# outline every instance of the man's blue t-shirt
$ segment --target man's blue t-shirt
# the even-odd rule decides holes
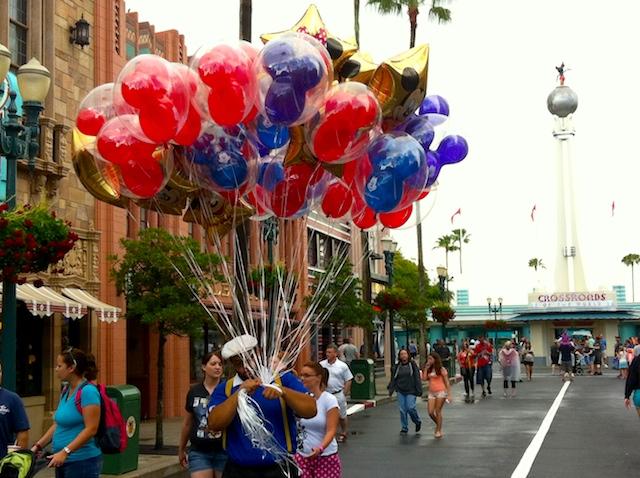
[[[78,436],[85,426],[83,417],[76,406],[75,399],[80,387],[78,387],[72,396],[68,397],[66,392],[61,396],[59,405],[54,415],[54,419],[56,426],[53,438],[53,451],[58,452],[68,445]],[[66,461],[71,462],[83,460],[101,455],[101,451],[96,444],[93,436],[87,443],[69,455]],[[100,396],[97,387],[92,384],[87,384],[81,388],[80,404],[82,408],[92,405],[96,405],[100,406]]]
[[[30,430],[30,425],[22,401],[18,395],[6,389],[0,388],[0,458],[6,456],[7,446],[15,443],[16,433],[21,431]]]
[[[226,450],[230,460],[234,463],[241,466],[253,466],[270,465],[275,462],[275,458],[263,450],[253,447],[250,440],[244,433],[237,413],[233,420],[226,430]],[[258,403],[266,421],[265,426],[272,431],[277,442],[284,451],[287,447],[284,427],[284,423],[280,400],[276,399],[269,400],[263,397],[264,387],[260,386],[250,397]],[[309,393],[299,379],[291,373],[286,373],[281,376],[282,385],[293,390],[304,393]],[[210,408],[223,403],[227,398],[225,390],[226,381],[222,381],[215,389],[209,403]],[[296,421],[292,410],[287,405],[287,420],[294,453],[296,449]],[[237,385],[232,388],[231,394],[236,393],[242,381],[236,380]]]

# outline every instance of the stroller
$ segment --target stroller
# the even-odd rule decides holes
[[[580,376],[584,375],[584,371],[582,363],[582,359],[583,355],[580,353],[576,351],[575,353],[574,351],[574,360],[573,371],[574,375],[579,376]]]
[[[47,466],[48,463],[46,459],[37,457],[30,449],[21,449],[15,451],[9,452],[5,457],[0,460],[0,478],[32,478],[38,472]]]

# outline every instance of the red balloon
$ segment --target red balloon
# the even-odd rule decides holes
[[[261,216],[267,214],[267,210],[263,207],[264,196],[264,192],[261,187],[256,187],[256,189],[248,193],[245,197],[248,203],[255,208],[256,214]],[[262,200],[258,200],[259,197]]]
[[[152,142],[160,144],[169,142],[176,134],[178,127],[178,122],[176,116],[176,112],[171,102],[167,100],[163,100],[157,102],[152,105],[141,108],[139,115],[140,126],[143,132]]]
[[[127,103],[135,108],[142,108],[146,106],[151,106],[156,102],[167,97],[169,80],[166,76],[166,71],[163,76],[154,76],[142,70],[140,66],[122,79],[121,89],[123,98]]]
[[[201,130],[201,118],[196,109],[191,105],[185,123],[179,132],[175,135],[174,140],[178,145],[188,146],[192,145],[196,140],[200,134]]]
[[[210,91],[208,97],[208,105],[209,113],[213,121],[221,126],[232,126],[241,122],[245,116],[246,108],[246,102],[245,93],[242,87],[238,84],[234,82],[222,83]]]
[[[240,50],[228,45],[218,45],[203,55],[200,60],[198,66],[198,72],[203,82],[208,86],[213,89],[230,80],[237,82],[240,86],[249,86],[253,72],[252,69],[252,61],[244,50]]]
[[[84,108],[79,111],[76,121],[76,126],[81,133],[91,136],[96,136],[102,127],[106,122],[106,117],[104,113],[91,107],[87,108]]]
[[[327,217],[337,219],[344,217],[350,210],[353,202],[351,192],[346,185],[338,181],[336,181],[328,186],[321,203],[322,210]]]
[[[303,208],[306,198],[306,185],[294,181],[290,181],[285,179],[277,184],[270,196],[269,204],[272,211],[277,217],[291,217]]]
[[[135,163],[128,163],[121,166],[121,172],[125,186],[135,195],[142,198],[151,198],[161,190],[164,179],[164,171],[158,162],[152,157],[147,157]]]
[[[387,213],[382,213],[379,215],[380,221],[384,226],[391,228],[397,228],[403,225],[407,222],[411,215],[413,210],[413,205],[411,204],[405,208],[395,212]]]
[[[104,125],[97,137],[97,147],[98,151],[103,158],[113,163],[121,166],[149,158],[156,149],[156,145],[141,141],[134,136],[125,125],[115,117]]]
[[[362,211],[357,214],[353,215],[353,223],[358,227],[363,230],[369,229],[375,225],[377,221],[377,217],[375,212],[369,207],[365,207]]]
[[[417,200],[420,200],[425,198],[426,197],[427,197],[430,192],[430,190],[425,190],[419,195]]]
[[[243,120],[243,123],[248,123],[254,120],[256,117],[258,113],[258,110],[255,104]]]

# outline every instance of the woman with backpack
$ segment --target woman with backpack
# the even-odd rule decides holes
[[[213,433],[208,430],[208,406],[212,393],[221,381],[223,374],[223,360],[220,352],[208,352],[201,361],[204,378],[202,382],[192,386],[187,394],[185,406],[186,413],[183,423],[178,450],[179,461],[183,468],[188,468],[191,478],[215,478],[221,476],[227,459],[223,446],[221,433]],[[187,442],[190,442],[190,448],[187,453]]]
[[[68,383],[61,395],[58,407],[53,417],[55,422],[44,435],[36,441],[32,448],[35,453],[41,452],[49,442],[53,440],[53,452],[48,467],[55,467],[55,478],[99,478],[102,466],[102,452],[94,439],[100,423],[101,403],[100,394],[97,387],[92,382],[97,378],[97,369],[94,356],[75,348],[69,348],[57,356],[56,375],[62,381]],[[78,404],[76,398],[79,393],[80,399]]]
[[[408,417],[410,417],[415,426],[416,434],[420,431],[422,422],[420,417],[416,408],[416,401],[423,393],[419,367],[411,358],[407,350],[402,349],[398,353],[398,361],[393,372],[392,378],[387,388],[390,396],[397,391],[397,402],[400,413],[401,427],[400,433],[404,434],[408,433]]]

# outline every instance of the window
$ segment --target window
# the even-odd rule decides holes
[[[136,56],[136,48],[135,44],[127,40],[126,45],[126,52],[127,58],[128,60]]]
[[[12,63],[17,66],[24,65],[27,61],[27,0],[10,0],[9,11],[9,47],[12,57]]]

